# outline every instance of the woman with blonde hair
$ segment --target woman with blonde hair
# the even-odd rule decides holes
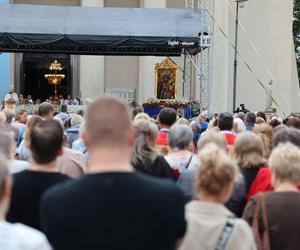
[[[245,181],[243,176],[240,172],[235,182],[233,191],[230,198],[228,200],[225,205],[228,209],[238,217],[241,217],[243,212],[244,207],[246,202],[246,198]],[[205,147],[208,143],[213,143],[219,147],[219,148],[224,150],[224,152],[228,152],[226,137],[222,134],[216,132],[210,131],[206,131],[201,137],[199,141],[198,142],[198,148],[199,150]],[[201,158],[201,155],[198,156]]]
[[[197,146],[198,150],[200,150],[205,147],[205,145],[209,144],[210,143],[214,143],[225,151],[227,150],[227,144],[226,139],[224,135],[217,132],[213,130],[208,130],[202,135],[201,136],[198,142]]]
[[[263,155],[265,159],[268,159],[271,153],[272,149],[272,142],[273,130],[271,126],[266,123],[261,123],[263,124],[258,124],[253,128],[253,132],[261,138],[263,147]]]
[[[132,165],[139,171],[153,176],[174,179],[173,173],[170,167],[164,158],[164,157],[159,155],[155,148],[155,143],[158,132],[157,126],[152,122],[143,119],[141,120],[135,121],[133,125],[136,131],[136,139],[131,158]]]
[[[200,153],[201,155],[201,167],[197,179],[197,199],[186,205],[186,217],[188,224],[188,229],[182,244],[179,250],[194,250],[217,249],[227,249],[252,250],[256,249],[255,242],[250,229],[246,222],[240,219],[235,219],[233,214],[223,205],[230,196],[233,189],[234,183],[238,173],[238,168],[235,162],[227,155],[225,151],[214,144],[207,144]]]
[[[176,123],[178,125],[185,125],[189,126],[190,124],[188,120],[184,118],[179,118]]]
[[[300,240],[299,234],[300,230],[300,218],[299,214],[300,206],[300,193],[297,187],[300,185],[300,149],[296,146],[289,143],[284,144],[281,144],[272,151],[269,160],[269,166],[271,170],[272,181],[274,189],[274,192],[261,193],[255,196],[249,201],[245,210],[243,218],[251,225],[254,230],[258,246],[264,246],[269,245],[268,249],[277,250],[287,249],[290,250],[299,250]],[[261,241],[262,236],[264,236],[264,242]]]
[[[152,121],[151,120],[151,119],[149,115],[145,113],[138,113],[134,118],[133,122],[135,123],[136,122],[140,120]]]
[[[246,193],[248,194],[253,182],[255,179],[258,172],[261,167],[265,167],[266,161],[263,155],[263,145],[261,139],[257,135],[252,132],[244,132],[238,136],[235,142],[233,150],[233,154],[235,159],[237,163],[240,168],[241,172],[244,177],[246,186]]]

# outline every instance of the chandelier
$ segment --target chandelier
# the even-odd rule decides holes
[[[65,74],[58,74],[63,68],[60,63],[56,60],[54,60],[54,62],[50,65],[49,70],[54,73],[44,75],[46,80],[47,80],[49,84],[54,86],[54,93],[56,97],[57,95],[57,84],[58,86],[65,77]]]

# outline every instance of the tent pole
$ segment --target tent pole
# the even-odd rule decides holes
[[[187,57],[186,52],[186,50],[185,49],[183,50],[184,56],[184,65],[183,69],[182,84],[182,96],[184,99],[185,95],[185,90],[186,74],[186,55]]]
[[[193,76],[192,72],[193,70],[193,66],[191,65],[192,63],[190,60],[190,79],[189,86],[190,90],[189,88],[189,94],[190,92],[189,96],[190,104],[192,100],[192,88]]]
[[[190,64],[190,77],[189,88],[190,86],[189,94],[191,95],[189,95],[190,111],[190,116],[191,118],[192,110],[192,92],[193,76],[193,66],[191,61],[189,62]]]

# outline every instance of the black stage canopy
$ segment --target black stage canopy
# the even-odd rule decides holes
[[[179,56],[184,48],[192,54],[198,53],[199,49],[199,33],[208,32],[208,19],[206,13],[200,10],[174,9],[110,8],[76,7],[60,6],[22,5],[0,5],[0,50],[3,52],[47,52],[78,54],[105,55],[144,55],[167,56]]]

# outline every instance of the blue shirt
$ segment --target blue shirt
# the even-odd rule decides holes
[[[249,131],[253,131],[254,125],[253,124],[249,124],[246,126],[246,130]]]
[[[208,122],[204,121],[205,122],[200,122],[201,130],[201,134],[202,132],[203,134],[204,130],[205,132],[208,127]]]

